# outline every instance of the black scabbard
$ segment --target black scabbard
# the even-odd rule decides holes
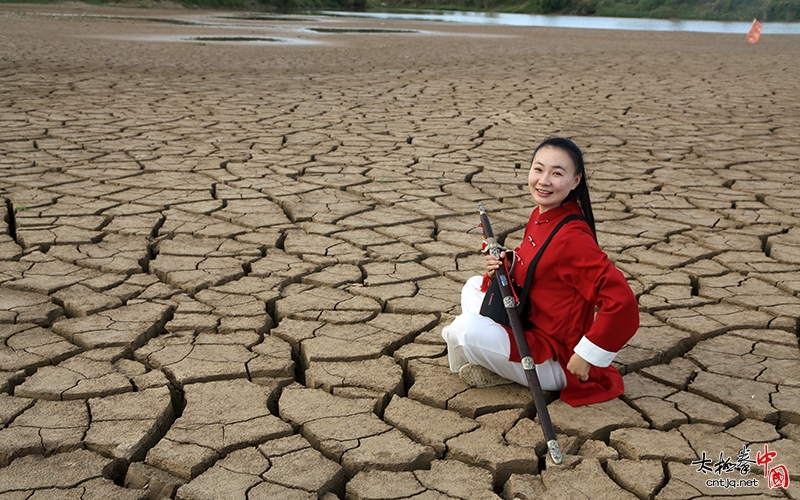
[[[495,272],[495,279],[499,280],[499,286],[514,337],[532,396],[535,408],[547,443],[549,454],[553,462],[559,465],[562,461],[562,455],[540,383],[527,341],[514,294],[511,287],[510,278],[506,272],[505,266],[501,265]],[[483,230],[487,245],[485,250],[499,260],[503,247],[496,242],[487,213],[486,207],[482,203],[478,209]]]

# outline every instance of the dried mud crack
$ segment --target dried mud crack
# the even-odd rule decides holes
[[[527,28],[302,16],[248,16],[184,10],[145,11],[85,6],[0,6],[0,84],[4,90],[0,134],[0,498],[235,499],[365,499],[701,498],[705,497],[798,498],[800,475],[800,215],[795,204],[800,182],[799,44],[793,35],[766,35],[754,46],[738,35]],[[441,330],[458,313],[461,284],[484,269],[476,205],[489,206],[497,239],[516,246],[532,207],[526,182],[531,150],[547,135],[569,136],[585,149],[600,244],[626,276],[640,304],[641,328],[615,360],[627,387],[622,398],[576,409],[548,394],[550,413],[566,458],[561,466],[550,465],[527,388],[515,385],[473,390],[448,370]],[[789,476],[790,486],[772,488],[770,472]]]

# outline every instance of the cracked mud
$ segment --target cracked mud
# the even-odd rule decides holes
[[[750,46],[743,35],[627,32],[461,25],[302,16],[243,16],[184,10],[131,10],[81,6],[0,6],[0,201],[0,499],[56,498],[177,499],[446,499],[800,497],[800,356],[797,334],[800,311],[800,165],[797,36],[773,34]],[[601,404],[573,409],[551,395],[549,409],[565,455],[563,466],[550,465],[527,387],[514,385],[472,390],[448,369],[440,330],[460,311],[459,290],[466,279],[483,271],[476,204],[488,205],[495,231],[510,246],[517,244],[532,207],[525,181],[531,149],[548,135],[570,136],[585,150],[601,246],[625,274],[639,301],[642,327],[614,361],[627,383],[624,397]],[[772,488],[766,473],[780,468],[792,479],[788,487]],[[755,479],[758,485],[729,488],[711,480]],[[772,462],[756,459],[769,450]]]

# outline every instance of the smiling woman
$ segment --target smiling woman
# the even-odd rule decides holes
[[[538,150],[533,159],[528,178],[528,185],[533,198],[537,204],[541,213],[560,206],[571,192],[576,188],[583,178],[569,154],[565,151],[554,147],[543,147]]]
[[[516,338],[510,329],[481,314],[483,299],[492,280],[506,275],[495,272],[502,266],[517,285],[528,282],[527,274],[534,272],[530,291],[525,299],[531,302],[524,319],[524,338],[531,353],[542,389],[549,391],[561,391],[560,399],[573,406],[603,402],[620,396],[624,389],[622,377],[611,364],[617,354],[636,332],[639,325],[638,303],[624,276],[598,246],[582,153],[576,143],[564,138],[548,138],[535,149],[528,181],[531,193],[538,206],[531,214],[521,243],[513,252],[501,253],[499,259],[489,254],[485,258],[487,274],[470,278],[461,290],[462,313],[441,332],[447,344],[449,367],[473,388],[513,383],[528,385]],[[556,233],[562,222],[574,215],[582,215],[581,219],[566,224]]]

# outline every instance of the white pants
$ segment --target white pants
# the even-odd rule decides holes
[[[478,314],[485,294],[479,290],[482,283],[482,276],[476,276],[469,279],[462,290],[461,299],[462,313],[449,325],[443,329],[442,334],[447,344],[448,358],[451,371],[456,372],[465,364],[478,364],[506,378],[522,385],[528,385],[524,370],[521,363],[509,361],[511,346],[507,331],[491,319]],[[563,370],[558,362],[551,358],[541,364],[536,364],[536,370],[542,389],[548,391],[561,391],[567,383]]]

